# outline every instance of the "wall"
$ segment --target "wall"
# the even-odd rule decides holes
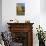
[[[1,30],[2,28],[2,0],[0,0],[0,31],[3,31]]]
[[[41,12],[44,10],[45,12],[44,8],[43,10],[41,9],[45,6],[43,4],[45,3],[41,2],[44,0],[39,1],[41,0],[2,0],[2,21],[3,29],[1,30],[6,31],[7,31],[8,28],[7,23],[10,19],[14,19],[15,20],[16,19],[20,21],[18,22],[24,22],[26,20],[30,20],[31,23],[34,23],[33,28],[33,44],[34,46],[38,46],[38,40],[36,36],[36,27],[38,27],[39,23],[43,28],[45,30],[46,30],[45,26],[46,28],[46,21],[45,23],[46,18],[46,14],[45,16],[44,12]],[[17,16],[16,13],[16,3],[25,3],[25,12],[26,10],[25,15],[26,16]]]
[[[44,31],[46,31],[46,20],[45,22],[46,18],[46,0],[40,0],[40,23],[43,28]]]
[[[40,0],[40,6],[41,12],[45,14],[46,12],[46,0]]]
[[[39,20],[40,8],[40,0],[36,1],[38,0],[33,1],[35,0],[32,1],[32,4],[30,0],[25,0],[27,1],[23,0],[18,1],[20,0],[15,1],[17,0],[2,0],[2,18],[3,26],[5,26],[8,20],[9,21],[11,19],[15,19],[19,20],[19,22],[23,22],[28,19],[32,22],[37,23],[38,22],[39,24]],[[18,2],[22,2],[23,3],[24,1],[25,5],[26,8],[25,9],[26,13],[25,11],[25,16],[17,16],[16,13],[16,3]],[[38,6],[37,7],[37,5],[38,5]],[[18,19],[18,18],[19,18],[20,19]],[[23,18],[23,19],[22,20],[22,18]],[[37,22],[37,20],[38,20],[38,21]],[[6,29],[6,28],[5,27],[5,29]]]

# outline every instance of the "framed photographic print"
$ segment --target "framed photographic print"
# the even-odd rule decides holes
[[[16,15],[25,15],[25,3],[16,3]]]

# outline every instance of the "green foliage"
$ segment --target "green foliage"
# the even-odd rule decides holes
[[[39,24],[39,28],[35,28],[37,29],[37,33],[36,36],[38,36],[38,40],[43,40],[44,42],[45,38],[45,37],[42,27],[41,28]]]

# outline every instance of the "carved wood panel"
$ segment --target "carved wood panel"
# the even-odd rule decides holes
[[[9,30],[10,32],[11,30],[12,36],[13,41],[20,43],[23,43],[23,46],[33,46],[33,29],[32,31],[33,26],[32,28],[33,23],[8,23],[9,27],[8,26]]]

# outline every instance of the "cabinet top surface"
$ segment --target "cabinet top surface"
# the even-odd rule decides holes
[[[6,23],[9,25],[19,24],[19,25],[23,24],[21,25],[25,24],[29,24],[33,25],[35,23]]]

